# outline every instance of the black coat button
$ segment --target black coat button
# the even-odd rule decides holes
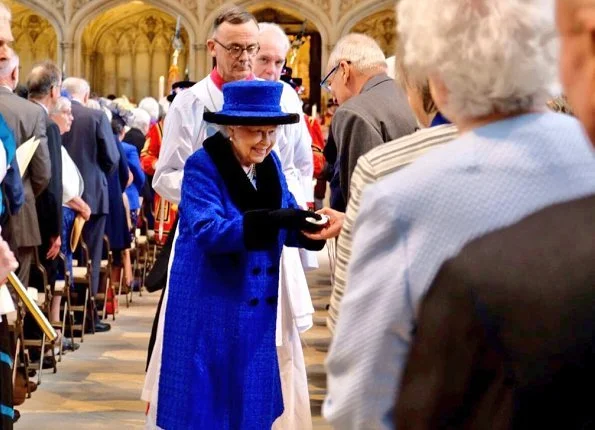
[[[267,274],[270,275],[274,275],[278,273],[278,267],[275,267],[271,266],[267,268]]]
[[[267,297],[266,300],[267,304],[272,305],[276,305],[278,301],[278,296],[269,296],[271,297]]]
[[[252,269],[252,274],[255,275],[259,275],[261,273],[261,269],[260,267],[256,267]]]
[[[253,298],[248,301],[249,306],[255,307],[256,306],[260,303],[259,302],[258,298]]]

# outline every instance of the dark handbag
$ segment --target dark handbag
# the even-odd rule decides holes
[[[155,263],[146,278],[145,283],[145,288],[152,293],[165,288],[167,281],[167,276],[168,266],[173,244],[175,233],[178,223],[178,219],[176,219],[168,236],[167,240],[156,259]]]

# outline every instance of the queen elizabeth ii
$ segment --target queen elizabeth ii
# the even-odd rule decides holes
[[[300,209],[287,189],[279,158],[272,152],[277,126],[297,122],[299,115],[282,113],[280,106],[282,83],[260,81],[237,81],[223,86],[224,106],[220,112],[205,112],[203,120],[222,126],[222,130],[205,141],[203,147],[188,159],[185,166],[177,241],[171,269],[170,290],[165,318],[164,339],[157,412],[157,426],[166,429],[268,429],[284,410],[275,342],[279,265],[282,245],[321,249],[324,243],[307,239],[300,231],[318,228],[310,222],[320,217]]]

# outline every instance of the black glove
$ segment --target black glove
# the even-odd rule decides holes
[[[322,227],[306,221],[306,218],[322,219],[320,215],[312,212],[299,209],[284,208],[275,210],[259,210],[247,211],[244,215],[243,226],[244,224],[244,241],[249,249],[265,249],[277,239],[279,229],[314,231],[319,231]]]
[[[320,215],[310,211],[298,209],[284,208],[286,209],[271,210],[268,214],[271,222],[281,228],[292,230],[318,231],[321,227],[306,221],[306,218],[313,218],[317,220],[321,219]]]

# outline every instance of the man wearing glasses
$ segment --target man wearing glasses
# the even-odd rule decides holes
[[[213,112],[221,110],[223,103],[222,87],[226,83],[240,80],[256,78],[253,72],[253,64],[260,49],[258,23],[252,14],[238,7],[231,7],[220,14],[215,20],[213,36],[207,41],[207,47],[216,64],[211,73],[191,88],[177,95],[171,105],[165,120],[161,151],[153,180],[153,186],[157,193],[173,203],[179,204],[181,196],[181,187],[184,165],[189,156],[201,147],[204,140],[218,131],[216,127],[202,120],[205,109]],[[149,351],[150,360],[142,396],[143,400],[150,402],[147,419],[149,426],[156,424],[159,373],[161,364],[161,353],[165,312],[160,312],[160,308],[167,309],[167,288],[165,288],[156,318],[158,321],[154,349]],[[282,127],[277,136],[277,146],[292,148],[302,147],[300,126],[305,128],[305,124],[301,123]],[[287,99],[292,95],[290,91],[284,91],[281,100],[281,104],[287,112],[301,114],[301,107],[296,107]],[[284,363],[281,358],[279,362],[283,384],[295,377],[291,368],[284,371],[284,365],[292,366],[292,359]],[[306,328],[311,327],[313,308],[308,294],[307,303],[309,303]],[[279,345],[281,337],[278,323],[277,337]],[[312,141],[307,140],[306,144],[309,149]],[[305,130],[304,138],[311,139]],[[280,279],[285,275],[281,270]],[[175,240],[171,249],[175,249]]]
[[[415,132],[416,123],[404,93],[387,74],[387,66],[384,54],[376,42],[369,37],[362,34],[349,34],[338,42],[329,59],[327,68],[328,73],[321,83],[322,87],[331,93],[339,106],[331,122],[331,132],[337,147],[338,154],[335,174],[339,175],[339,180],[330,183],[338,183],[344,202],[348,202],[350,179],[359,157],[380,144],[396,139]]]

